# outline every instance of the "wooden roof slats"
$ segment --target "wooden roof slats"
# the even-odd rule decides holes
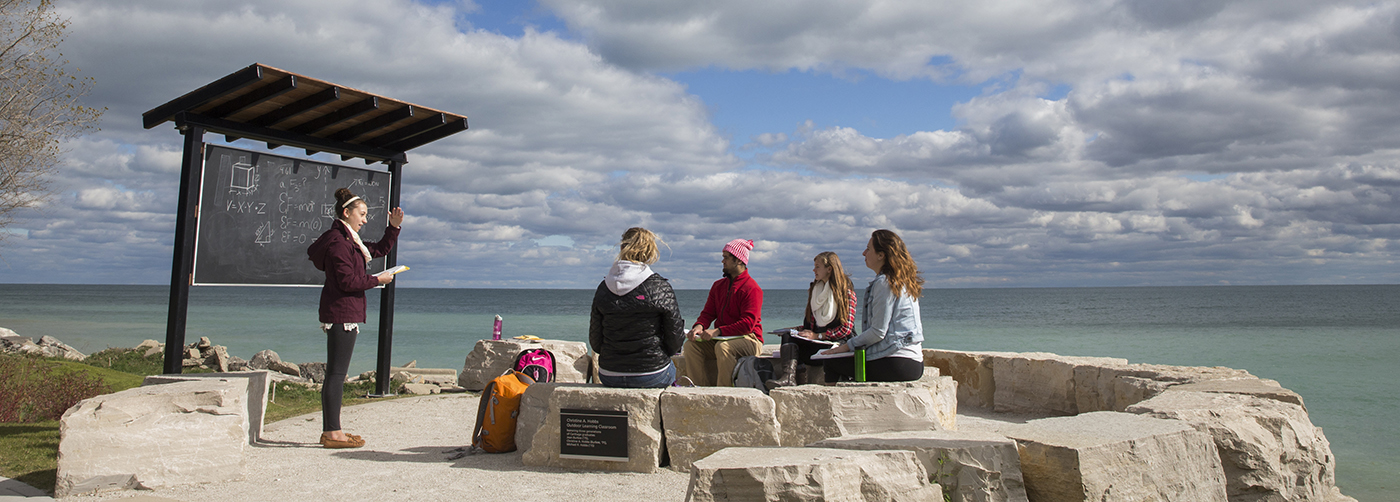
[[[176,113],[198,107],[228,93],[239,89],[261,80],[264,67],[260,65],[254,65],[233,73],[153,109],[143,114],[143,126],[148,129],[172,119]]]
[[[393,143],[383,146],[387,149],[397,151],[406,151],[432,142],[468,129],[467,118],[461,117],[452,120],[442,126],[421,134]]]
[[[288,146],[305,149],[308,153],[327,152],[374,162],[402,157],[403,152],[467,129],[466,116],[423,107],[255,63],[144,113],[142,122],[147,129],[174,120],[178,126],[198,125],[208,132],[222,134],[230,140],[243,138],[266,142],[270,148]]]
[[[326,138],[337,141],[348,141],[356,139],[364,135],[384,128],[395,123],[413,116],[414,111],[412,106],[407,106],[395,110],[389,111],[360,123],[346,128],[338,132],[330,134]]]
[[[291,74],[268,85],[263,86],[224,102],[207,110],[202,114],[218,118],[227,118],[231,115],[286,93],[296,88],[296,77]]]
[[[338,123],[349,120],[379,108],[378,97],[370,97],[360,101],[289,129],[287,131],[299,134],[314,135],[319,132]]]
[[[363,141],[366,145],[379,147],[411,137],[441,126],[447,123],[447,115],[442,113],[436,113],[407,125],[388,132],[383,133]]]
[[[267,127],[272,126],[320,106],[340,99],[340,87],[330,87],[298,100],[249,120],[248,123],[257,126]]]

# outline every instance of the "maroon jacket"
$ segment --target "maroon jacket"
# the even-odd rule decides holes
[[[366,318],[366,302],[364,292],[379,285],[378,280],[366,271],[366,260],[350,236],[350,229],[341,220],[335,220],[331,228],[322,234],[307,250],[309,258],[317,268],[325,272],[326,278],[320,299],[319,318],[321,323],[353,323],[364,322]],[[365,242],[366,246],[374,258],[385,256],[395,246],[400,229],[388,225],[382,239],[377,242]]]
[[[695,323],[708,328],[712,320],[720,330],[720,336],[741,336],[751,333],[755,334],[760,342],[764,341],[761,323],[761,315],[763,292],[746,271],[734,278],[724,278],[716,281],[710,289],[705,305]]]

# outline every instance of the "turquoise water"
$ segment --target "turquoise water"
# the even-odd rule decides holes
[[[922,305],[927,347],[961,350],[1039,351],[1070,355],[1121,357],[1132,362],[1239,368],[1276,381],[1304,396],[1313,422],[1324,428],[1338,459],[1337,481],[1345,493],[1361,500],[1390,500],[1400,477],[1400,431],[1393,426],[1400,404],[1384,390],[1400,380],[1400,286],[1272,286],[1236,287],[981,289],[927,289]],[[403,289],[398,289],[392,359],[395,365],[415,360],[423,367],[458,368],[476,340],[489,337],[494,314],[505,317],[505,336],[528,335],[585,342],[592,290]],[[51,335],[88,354],[110,346],[131,347],[148,338],[164,341],[168,296],[164,286],[0,285],[0,324],[28,337]],[[186,343],[205,335],[245,360],[261,349],[275,349],[286,361],[303,362],[324,360],[324,342],[316,318],[319,288],[199,287],[191,290]],[[764,325],[767,330],[799,323],[805,291],[779,290],[765,292]],[[375,362],[378,295],[371,291],[369,319],[358,341],[352,371],[372,370]],[[692,321],[704,303],[705,291],[677,291],[683,315]]]

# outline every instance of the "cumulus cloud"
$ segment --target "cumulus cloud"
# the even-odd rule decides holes
[[[842,254],[854,276],[869,277],[857,258],[873,228],[899,230],[934,286],[1028,286],[1395,281],[1395,239],[1400,238],[1400,113],[1394,110],[1400,66],[1400,7],[1395,2],[1183,1],[916,2],[825,0],[816,4],[615,0],[540,1],[571,29],[567,34],[528,28],[515,37],[471,27],[471,6],[391,0],[346,0],[330,11],[317,1],[186,2],[67,0],[58,5],[73,26],[64,54],[98,82],[88,104],[109,108],[100,132],[69,143],[69,163],[54,182],[59,195],[20,221],[2,249],[14,281],[162,283],[167,280],[181,155],[178,135],[168,126],[141,130],[140,113],[255,61],[468,116],[471,130],[409,153],[402,204],[408,212],[400,257],[428,273],[402,278],[406,286],[485,287],[593,287],[607,267],[622,229],[639,224],[654,230],[667,242],[659,268],[681,288],[703,288],[718,275],[719,248],[732,237],[755,239],[754,273],[767,287],[802,287],[809,280],[811,256],[829,249]],[[916,79],[982,88],[981,93],[950,108],[957,126],[873,138],[855,123],[772,131],[735,146],[712,124],[704,100],[657,72],[711,68],[865,74],[896,81]]]

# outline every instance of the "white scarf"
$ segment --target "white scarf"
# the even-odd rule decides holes
[[[809,305],[815,322],[815,326],[825,326],[836,320],[837,310],[837,306],[832,293],[831,289],[826,281],[818,281],[812,290],[811,296],[809,300]]]
[[[349,232],[353,240],[365,257],[367,263],[373,259],[372,255],[365,245],[356,231],[350,227],[348,223],[343,220],[336,220],[341,222]]]

